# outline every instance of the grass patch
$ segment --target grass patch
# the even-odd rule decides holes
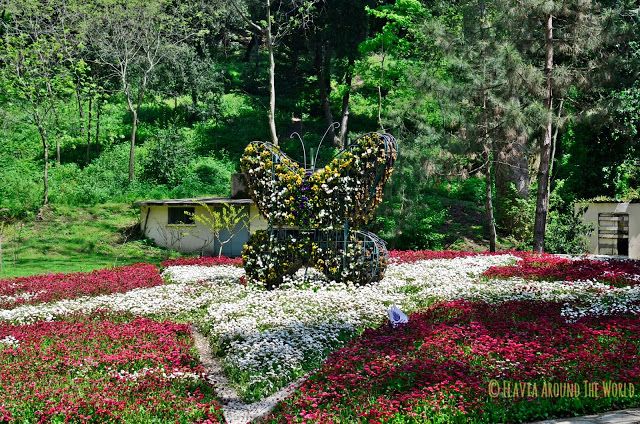
[[[139,210],[129,204],[112,203],[87,207],[77,207],[61,205],[53,205],[44,213],[42,220],[17,224],[15,233],[5,247],[0,278],[4,278],[49,273],[87,271],[139,262],[147,262],[156,264],[176,253],[158,247],[143,239],[137,226],[139,217]]]

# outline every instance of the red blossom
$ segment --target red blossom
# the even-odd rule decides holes
[[[94,296],[115,293],[122,293],[138,288],[158,286],[164,283],[155,265],[140,263],[132,265],[108,269],[98,270],[86,273],[51,274],[0,280],[0,309],[11,309],[24,304],[34,304],[55,301],[63,299],[71,299],[83,296]],[[2,296],[6,296],[5,301]]]
[[[507,254],[520,254],[517,252],[511,251],[489,252],[490,251],[477,252],[446,250],[439,251],[429,250],[390,250],[390,258],[393,262],[400,263],[413,263],[420,260],[449,259],[462,258],[476,256],[489,256]]]
[[[184,373],[202,375],[204,370],[192,352],[193,342],[188,325],[154,321],[146,318],[131,318],[127,316],[98,314],[93,317],[73,316],[66,322],[40,322],[35,324],[16,326],[4,323],[0,324],[0,339],[11,336],[18,340],[18,346],[0,348],[0,421],[19,422],[32,421],[34,414],[40,422],[58,421],[85,422],[121,422],[138,418],[143,421],[166,422],[221,421],[220,406],[215,400],[207,383],[201,379],[193,380],[167,377],[163,374],[178,376]]]
[[[522,258],[516,265],[490,267],[483,275],[490,277],[499,277],[503,278],[518,277],[528,279],[562,281],[597,280],[619,286],[640,284],[640,262],[628,260],[597,260],[584,258],[574,260],[554,255],[547,254],[519,253]]]
[[[566,323],[560,313],[562,305],[542,302],[507,302],[499,306],[462,300],[436,304],[423,312],[411,315],[408,324],[397,330],[388,326],[365,330],[361,337],[331,355],[320,370],[309,378],[292,397],[285,401],[270,419],[276,422],[393,422],[396,416],[412,417],[409,421],[449,422],[456,421],[509,422],[542,418],[557,405],[559,411],[563,410],[563,398],[547,399],[536,405],[539,399],[525,398],[490,398],[487,387],[490,380],[537,382],[547,381],[570,382],[599,381],[640,382],[640,352],[637,345],[640,332],[640,317],[585,318],[575,323]],[[533,416],[522,417],[524,404]]]

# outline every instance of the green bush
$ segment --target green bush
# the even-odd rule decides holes
[[[550,202],[545,235],[545,251],[550,253],[581,254],[586,252],[587,246],[587,238],[593,229],[582,222],[580,215],[575,209],[574,199],[564,189],[564,180],[556,180],[554,184],[554,188],[550,196]],[[529,198],[522,198],[516,195],[514,185],[509,189],[515,193],[505,200],[503,204],[504,221],[507,225],[506,228],[502,228],[516,249],[523,250],[531,250],[533,243],[533,231],[535,215],[537,190],[535,186],[531,188]]]
[[[584,211],[576,210],[576,206],[571,196],[564,192],[564,180],[558,180],[550,197],[550,209],[545,237],[545,250],[550,253],[581,254],[587,252],[587,247],[588,237],[594,229],[592,225],[586,224],[582,222],[581,216]]]
[[[122,200],[123,195],[132,191],[128,181],[128,169],[129,147],[127,143],[116,145],[104,152],[83,169],[79,169],[76,164],[69,164],[52,167],[50,184],[51,190],[51,202],[70,205],[91,205],[117,199]],[[143,168],[140,160],[136,160],[136,172],[139,176]],[[135,150],[138,157],[142,156],[142,147]]]
[[[386,203],[382,213],[377,217],[376,224],[382,237],[388,243],[390,248],[399,249],[443,249],[446,235],[442,230],[448,215],[447,211],[438,197],[431,195],[421,195],[417,201],[403,205],[402,202]]]
[[[507,195],[498,199],[497,210],[499,214],[497,221],[499,225],[498,231],[502,234],[506,236],[507,240],[518,250],[530,250],[533,246],[533,228],[535,213],[535,204],[536,186],[530,188],[530,196],[526,198],[520,197],[515,186],[512,182],[508,188]]]
[[[230,187],[231,175],[236,171],[236,165],[224,155],[222,158],[206,157],[200,157],[194,160],[186,166],[181,181],[171,192],[173,197],[191,197],[201,195],[211,195],[226,196],[230,194]]]
[[[22,218],[26,217],[30,215],[39,208],[42,200],[42,177],[41,172],[34,164],[20,161],[14,162],[0,166],[0,220]]]
[[[193,157],[193,149],[186,133],[173,125],[170,125],[168,128],[159,130],[146,145],[146,150],[143,162],[143,168],[142,179],[155,184],[165,185],[172,187],[179,185],[180,181],[184,176],[187,165]]]

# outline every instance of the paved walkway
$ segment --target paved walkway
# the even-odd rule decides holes
[[[279,391],[260,401],[249,404],[243,402],[226,377],[217,359],[213,356],[207,339],[192,325],[192,333],[194,338],[195,346],[199,353],[200,359],[207,372],[207,380],[212,384],[221,403],[225,419],[228,424],[244,424],[252,422],[265,416],[282,400],[290,394],[305,380],[306,375],[295,381]]]
[[[571,418],[540,421],[532,424],[629,424],[640,423],[640,409],[628,409],[626,410],[613,411],[605,413]]]

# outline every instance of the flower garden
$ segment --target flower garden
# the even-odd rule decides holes
[[[330,281],[320,273],[300,271],[285,278],[280,286],[270,291],[249,283],[237,259],[187,258],[165,262],[161,271],[152,265],[135,265],[83,274],[53,275],[0,281],[0,378],[0,420],[11,422],[87,421],[102,422],[217,422],[225,419],[193,346],[192,327],[206,335],[212,350],[234,388],[246,402],[259,401],[308,373],[306,381],[265,419],[272,422],[490,422],[524,422],[554,416],[567,416],[640,405],[639,393],[594,396],[552,397],[505,394],[492,398],[489,384],[562,382],[567,383],[601,382],[640,383],[640,273],[635,262],[607,262],[584,258],[574,259],[518,253],[478,254],[459,252],[393,252],[383,280],[362,286]],[[393,328],[387,324],[387,309],[394,304],[409,315],[409,323]]]

